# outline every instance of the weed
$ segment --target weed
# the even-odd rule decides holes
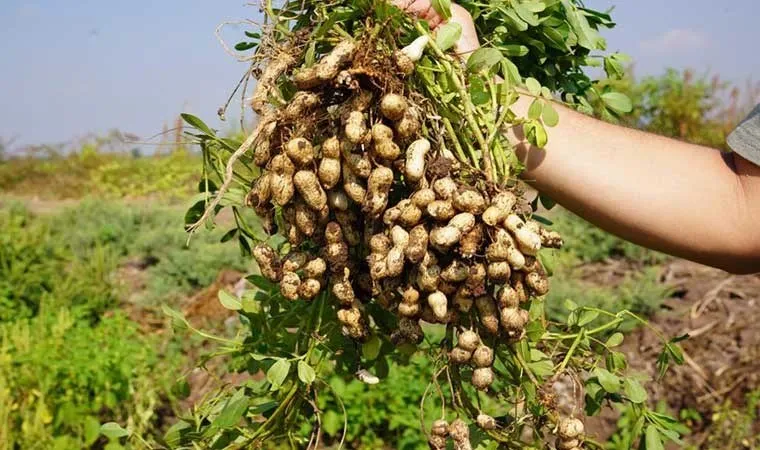
[[[0,420],[0,448],[87,448],[97,440],[101,418],[132,419],[134,429],[148,431],[156,419],[154,414],[145,414],[145,404],[152,405],[152,410],[160,406],[162,393],[168,392],[173,373],[178,364],[178,354],[159,355],[157,339],[139,335],[136,325],[120,314],[105,317],[93,327],[73,310],[53,308],[44,304],[39,315],[31,320],[21,320],[0,326]]]

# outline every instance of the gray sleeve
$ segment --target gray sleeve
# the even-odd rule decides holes
[[[727,138],[727,143],[732,150],[746,159],[760,166],[760,105],[758,105],[738,126]]]

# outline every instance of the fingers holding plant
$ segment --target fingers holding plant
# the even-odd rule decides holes
[[[427,22],[431,30],[436,30],[445,24],[452,23],[458,24],[461,28],[461,35],[454,45],[454,49],[457,54],[465,58],[479,47],[479,41],[472,17],[466,9],[457,4],[452,4],[450,11],[451,17],[447,20],[434,8],[431,0],[392,0],[391,3],[409,14]]]

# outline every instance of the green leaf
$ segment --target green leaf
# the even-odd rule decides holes
[[[218,290],[218,298],[223,307],[229,310],[237,311],[242,309],[242,304],[240,300],[234,296],[230,294],[224,290]]]
[[[309,364],[302,360],[299,360],[297,366],[297,371],[299,379],[305,384],[310,385],[316,379],[316,375],[315,371]]]
[[[468,69],[472,72],[478,72],[489,69],[504,59],[502,53],[497,49],[489,47],[482,47],[472,53],[468,59],[467,64]]]
[[[614,394],[620,391],[620,387],[621,382],[620,378],[605,369],[598,368],[593,372],[597,377],[600,384],[606,392]]]
[[[327,435],[332,436],[337,436],[338,432],[342,429],[344,423],[342,417],[338,413],[333,410],[329,410],[322,416],[322,425],[324,430]]]
[[[278,390],[283,383],[286,379],[290,370],[291,366],[291,362],[287,360],[283,359],[279,359],[273,364],[267,372],[266,377],[272,386],[272,390]]]
[[[435,11],[443,18],[447,20],[451,18],[451,0],[432,0],[431,4]]]
[[[264,277],[260,275],[250,275],[246,277],[247,282],[248,281],[256,287],[262,290],[269,292],[276,288],[277,286],[276,284]]]
[[[452,47],[460,39],[462,32],[462,28],[460,24],[456,22],[449,22],[438,29],[436,33],[436,44],[443,51],[445,51]]]
[[[655,426],[651,424],[647,426],[645,434],[645,450],[664,450],[663,442],[660,436],[659,432]]]
[[[190,327],[187,321],[180,312],[173,309],[166,305],[162,305],[162,310],[164,314],[172,318],[173,326],[178,329],[186,329]]]
[[[382,341],[376,336],[372,336],[369,340],[362,345],[362,354],[364,358],[370,361],[375,360],[378,356],[380,352]]]
[[[524,125],[526,136],[529,142],[533,145],[537,147],[542,148],[547,144],[548,140],[548,136],[546,130],[542,124],[536,121],[530,121]]]
[[[104,424],[100,426],[100,433],[105,436],[109,439],[120,439],[118,438],[129,436],[130,432],[122,427],[117,423],[113,422],[109,422]]]
[[[519,17],[525,22],[531,26],[537,26],[541,23],[537,15],[523,4],[523,3],[515,1],[516,2],[511,2],[511,6],[512,6]]]
[[[525,329],[527,337],[533,342],[539,342],[546,332],[545,328],[540,320],[534,320],[527,324]]]
[[[469,93],[473,104],[478,105],[482,105],[490,102],[491,98],[481,77],[474,75],[470,77],[469,84]]]
[[[593,416],[600,412],[602,407],[602,403],[604,400],[605,392],[601,386],[593,379],[591,379],[586,382],[585,387],[586,394],[585,399],[585,413],[589,416]]]
[[[164,439],[168,445],[172,448],[179,446],[182,442],[183,436],[192,431],[192,426],[187,422],[180,420],[169,428],[164,435]]]
[[[504,10],[505,18],[510,27],[515,29],[521,32],[526,31],[529,27],[528,23],[523,20],[518,16],[514,10],[508,9]]]
[[[559,115],[556,110],[553,106],[551,101],[546,101],[544,105],[542,116],[543,121],[546,126],[551,127],[555,127],[559,122]]]
[[[84,439],[85,443],[88,447],[92,445],[98,438],[100,434],[101,425],[97,418],[90,416],[85,417],[83,422],[84,434]]]
[[[246,313],[253,314],[257,314],[261,312],[261,306],[259,302],[254,298],[248,297],[244,297],[241,302],[242,310]]]
[[[244,34],[248,37],[252,39],[260,39],[261,35],[259,34],[261,33],[255,32],[244,31]]]
[[[539,82],[534,78],[532,77],[528,77],[525,81],[526,86],[529,92],[534,96],[540,96],[541,94],[541,86]]]
[[[538,320],[543,319],[545,311],[545,304],[543,300],[538,299],[534,299],[531,303],[529,310],[529,317],[532,322]]]
[[[633,107],[632,103],[629,97],[624,94],[616,92],[609,92],[601,95],[601,97],[607,107],[619,113],[627,113],[632,111]]]
[[[538,253],[538,257],[547,274],[551,277],[554,273],[558,263],[557,258],[556,251],[544,249]],[[535,220],[535,214],[532,218]]]
[[[599,315],[598,311],[592,310],[586,310],[581,313],[578,322],[578,326],[582,327],[594,321]]]
[[[245,394],[244,389],[240,389],[228,399],[219,415],[213,420],[212,425],[220,429],[226,429],[235,427],[248,409],[249,399]]]
[[[676,364],[680,365],[684,363],[684,359],[683,352],[679,345],[673,343],[669,343],[665,346],[668,352]]]
[[[252,250],[250,245],[246,237],[239,233],[238,238],[238,242],[241,256],[245,258],[246,257],[250,257],[252,254]]]
[[[507,45],[499,47],[506,56],[513,57],[523,57],[529,53],[529,48],[524,45]]]
[[[625,396],[633,403],[640,404],[646,401],[648,396],[646,391],[638,381],[634,379],[630,378],[625,378],[623,382]]]
[[[615,372],[626,370],[627,364],[626,358],[624,353],[615,351],[611,351],[606,357],[606,365],[608,370]]]
[[[195,116],[187,113],[182,113],[181,118],[187,123],[198,130],[210,137],[215,137],[216,135],[202,120]]]
[[[504,79],[509,81],[510,85],[518,85],[522,83],[522,78],[516,65],[506,58],[504,58],[500,61],[502,73],[502,75],[506,78]]]
[[[563,304],[565,309],[569,311],[574,311],[578,309],[578,305],[576,303],[569,299],[565,299]]]
[[[544,194],[540,194],[539,199],[543,207],[549,210],[553,209],[557,204],[556,201],[549,196]]]
[[[221,244],[227,242],[236,237],[236,236],[238,232],[238,228],[233,228],[224,234],[220,240]]]
[[[542,114],[543,108],[543,100],[536,98],[531,104],[528,111],[528,119],[535,120],[540,118]]]
[[[258,44],[255,42],[240,42],[235,45],[235,50],[240,51],[246,51],[256,47]]]
[[[618,346],[622,344],[624,340],[624,336],[621,332],[617,332],[613,334],[607,339],[607,340],[605,345],[610,348],[613,348]]]
[[[530,350],[531,358],[531,362],[527,364],[528,366],[535,375],[540,378],[546,378],[554,374],[554,365],[551,359],[547,355],[540,351],[535,349]]]
[[[578,8],[573,4],[571,0],[562,0],[562,3],[566,11],[567,19],[570,25],[577,36],[579,45],[589,50],[597,50],[601,38],[596,31],[591,28],[586,18]]]

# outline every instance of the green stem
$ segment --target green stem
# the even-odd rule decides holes
[[[540,387],[540,383],[530,369],[527,363],[524,359],[520,352],[510,346],[510,351],[514,356],[517,361],[532,383],[537,387]]]
[[[573,342],[566,355],[564,359],[558,368],[556,372],[559,373],[563,373],[583,337],[585,333],[585,329],[582,329],[576,338]]]
[[[579,338],[577,337],[582,333],[586,335],[593,335],[607,330],[615,327],[622,323],[625,319],[619,317],[614,320],[598,327],[590,330],[582,330],[582,332],[567,335],[554,335],[554,334],[547,336],[547,339],[556,340],[563,340]]]
[[[449,119],[447,118],[442,118],[442,121],[450,138],[453,143],[456,151],[463,163],[469,159],[465,156],[464,151],[458,138]],[[468,151],[470,154],[470,159],[472,162],[474,167],[480,170],[479,160],[470,147],[468,147]]]
[[[465,110],[464,115],[468,126],[478,142],[482,152],[486,180],[493,183],[495,174],[492,165],[491,156],[478,122],[475,116],[475,109],[463,82],[459,77],[461,69],[456,69],[452,59],[443,52],[437,45],[434,40],[419,22],[415,22],[415,27],[419,33],[430,37],[429,45],[438,58],[440,58],[445,69],[452,75],[451,78],[457,90]]]

